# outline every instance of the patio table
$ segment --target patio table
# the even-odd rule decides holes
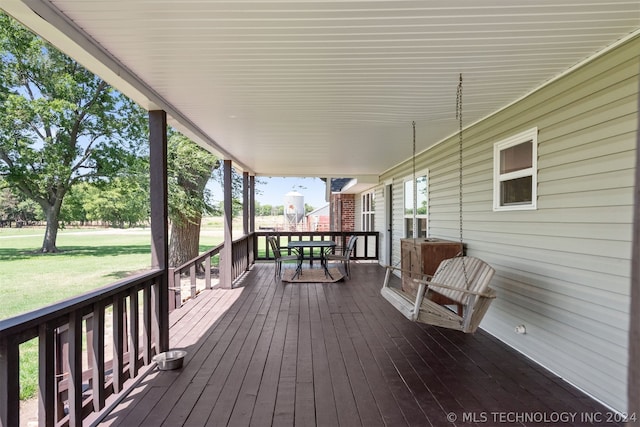
[[[336,246],[336,242],[328,240],[320,241],[304,241],[300,240],[298,241],[289,241],[286,246],[286,248],[294,250],[298,256],[297,265],[293,278],[298,277],[302,275],[302,268],[304,260],[304,250],[310,248],[312,253],[314,248],[320,248],[321,264],[325,273],[325,277],[333,278],[330,273],[325,258],[325,254]]]

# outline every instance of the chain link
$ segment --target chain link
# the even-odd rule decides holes
[[[462,255],[464,255],[463,228],[463,117],[462,95],[463,93],[463,78],[461,73],[459,79],[459,83],[457,88],[456,105],[456,118],[458,119],[459,129],[459,206],[459,238],[462,250]],[[462,266],[466,285],[469,286],[469,281],[463,257]]]
[[[412,237],[417,239],[418,235],[417,224],[417,194],[416,171],[416,122],[414,121],[412,122],[413,132],[413,142],[412,165],[412,180],[413,178],[412,187],[413,207],[412,226],[413,230]]]
[[[463,143],[462,100],[462,74],[460,74],[458,88],[457,86],[456,109],[456,117],[459,122],[459,239],[462,246],[463,243],[463,155],[462,157],[463,149]]]

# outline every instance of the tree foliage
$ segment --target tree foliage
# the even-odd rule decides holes
[[[197,256],[199,252],[199,241],[202,215],[212,211],[211,196],[206,186],[215,170],[220,167],[220,162],[215,156],[198,146],[192,141],[178,132],[171,130],[168,139],[168,157],[167,161],[168,169],[169,215],[171,222],[171,229],[169,247],[169,264],[176,267]]]
[[[42,211],[34,202],[26,198],[21,194],[14,191],[9,187],[3,186],[0,180],[0,221],[4,224],[21,223],[28,224],[42,219]]]
[[[169,216],[173,222],[181,223],[199,215],[212,212],[211,193],[206,189],[206,185],[212,177],[213,171],[220,167],[221,163],[217,157],[203,149],[185,136],[174,130],[170,129],[168,139],[168,157],[167,161],[168,167]]]
[[[0,148],[0,173],[11,186],[41,206],[46,218],[47,224],[41,252],[55,252],[60,210],[64,198],[74,184],[80,181],[95,181],[113,176],[134,158],[145,133],[145,120],[141,110],[134,104],[99,78],[25,29],[6,15],[0,13]]]

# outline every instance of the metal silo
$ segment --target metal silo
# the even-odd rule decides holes
[[[285,195],[284,200],[284,209],[285,223],[290,227],[294,227],[303,220],[305,214],[304,199],[303,195],[295,191],[291,191]]]

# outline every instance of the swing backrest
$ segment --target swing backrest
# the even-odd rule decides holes
[[[443,260],[439,265],[433,277],[430,281],[436,284],[440,284],[457,289],[442,288],[434,287],[433,289],[437,292],[466,306],[470,297],[475,296],[456,289],[467,290],[480,293],[485,293],[493,276],[495,271],[490,265],[479,259],[474,257],[464,256]]]

